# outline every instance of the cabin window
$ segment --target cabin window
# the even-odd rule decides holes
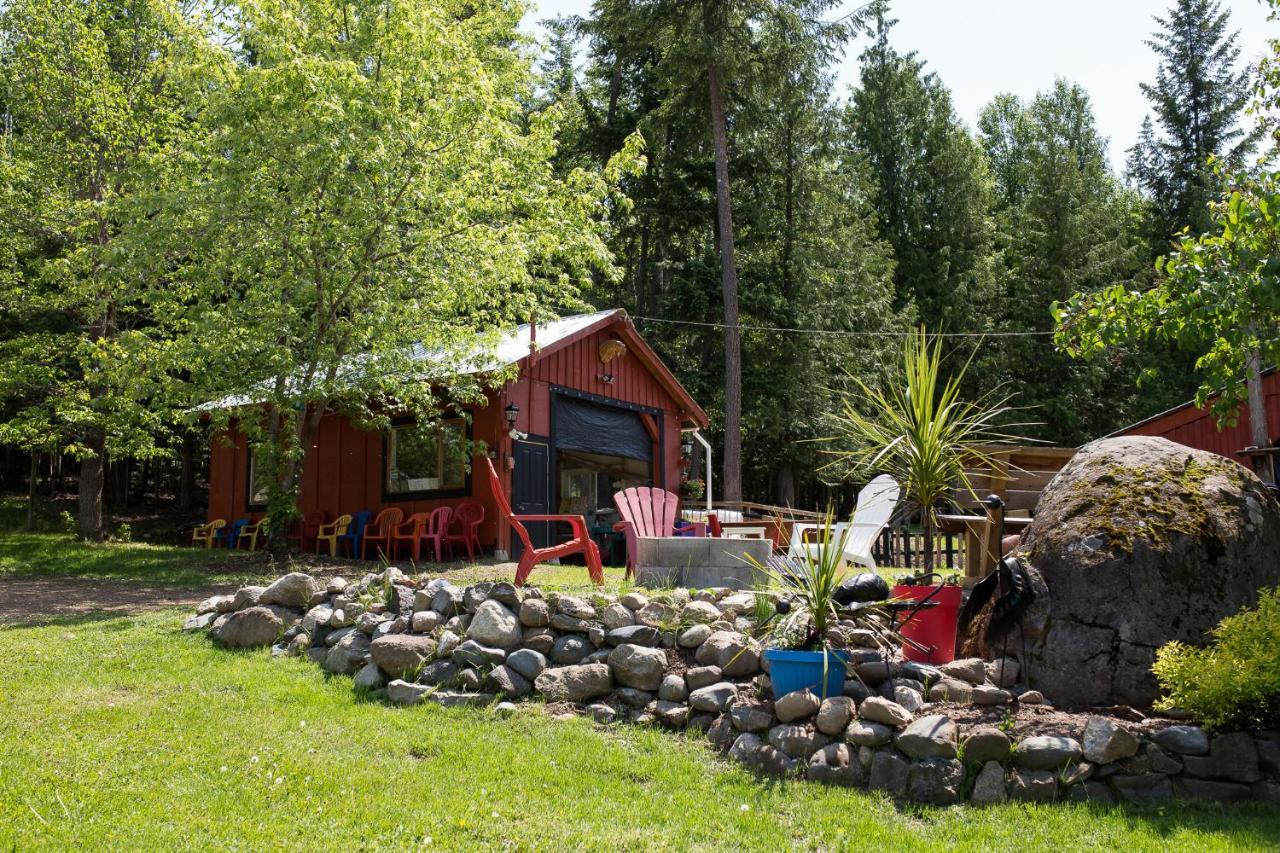
[[[248,492],[247,506],[251,508],[258,507],[265,507],[268,501],[268,474],[257,464],[255,451],[249,447],[248,454],[247,488]]]
[[[447,418],[423,428],[412,422],[393,426],[387,435],[384,490],[388,496],[416,496],[428,493],[449,492],[465,492],[467,485],[467,430],[464,418]]]

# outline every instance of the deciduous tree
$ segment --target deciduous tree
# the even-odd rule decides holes
[[[239,42],[253,49],[235,84],[215,100],[202,178],[176,200],[168,218],[172,236],[170,263],[180,266],[181,353],[200,369],[191,377],[195,397],[232,395],[213,415],[246,431],[268,478],[269,514],[277,532],[294,516],[303,461],[327,412],[343,412],[368,428],[384,427],[391,413],[414,413],[424,426],[451,404],[475,399],[490,373],[476,373],[473,348],[498,327],[580,305],[577,289],[614,268],[604,240],[609,217],[622,201],[609,192],[606,176],[640,163],[635,143],[627,145],[607,169],[553,174],[557,111],[524,112],[532,93],[532,68],[515,35],[521,8],[505,3],[360,0],[256,0],[240,9]]]

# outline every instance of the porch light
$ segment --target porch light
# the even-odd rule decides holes
[[[505,407],[504,411],[507,423],[510,429],[514,429],[516,424],[520,408],[512,402]]]
[[[687,459],[692,456],[693,448],[692,441],[686,439],[682,441],[680,448],[681,456]]]

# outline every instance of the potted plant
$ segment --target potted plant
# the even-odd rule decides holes
[[[817,548],[805,549],[795,557],[776,558],[767,565],[755,565],[770,578],[770,588],[755,593],[775,602],[776,613],[761,626],[760,638],[765,644],[764,658],[768,662],[775,698],[796,690],[809,689],[823,697],[840,695],[843,691],[849,658],[846,639],[848,628],[869,629],[884,646],[892,645],[892,620],[882,608],[868,604],[840,605],[836,598],[846,571],[844,556],[848,527],[838,536],[833,535],[832,515],[828,513],[820,529],[822,539]]]
[[[687,499],[696,501],[704,496],[705,492],[705,482],[700,478],[688,478],[683,481],[680,486],[681,495]]]

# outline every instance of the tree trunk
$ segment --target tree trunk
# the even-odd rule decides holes
[[[189,513],[193,507],[194,496],[195,450],[195,438],[193,432],[185,429],[182,435],[180,454],[180,460],[181,468],[178,489],[178,508],[184,513]]]
[[[1247,364],[1247,373],[1248,415],[1250,426],[1250,440],[1252,445],[1260,449],[1270,447],[1272,441],[1269,433],[1261,374],[1261,353],[1255,349],[1249,356]],[[1269,456],[1262,458],[1255,473],[1268,484],[1273,484],[1274,478],[1273,465]]]
[[[87,541],[103,541],[105,532],[103,507],[105,451],[105,432],[101,427],[93,426],[86,431],[85,444],[90,453],[80,462],[78,514],[78,534],[81,539]]]
[[[784,463],[779,465],[776,471],[776,478],[777,500],[778,505],[785,507],[794,507],[796,500],[796,483],[793,469],[790,463]]]
[[[742,501],[741,466],[741,338],[739,326],[737,272],[732,220],[727,145],[727,129],[719,67],[713,62],[707,68],[709,96],[715,159],[719,246],[721,255],[724,326],[725,407],[723,468],[721,493],[726,502]]]
[[[26,523],[25,530],[30,531],[34,530],[37,476],[39,456],[36,452],[32,451],[30,455]]]

